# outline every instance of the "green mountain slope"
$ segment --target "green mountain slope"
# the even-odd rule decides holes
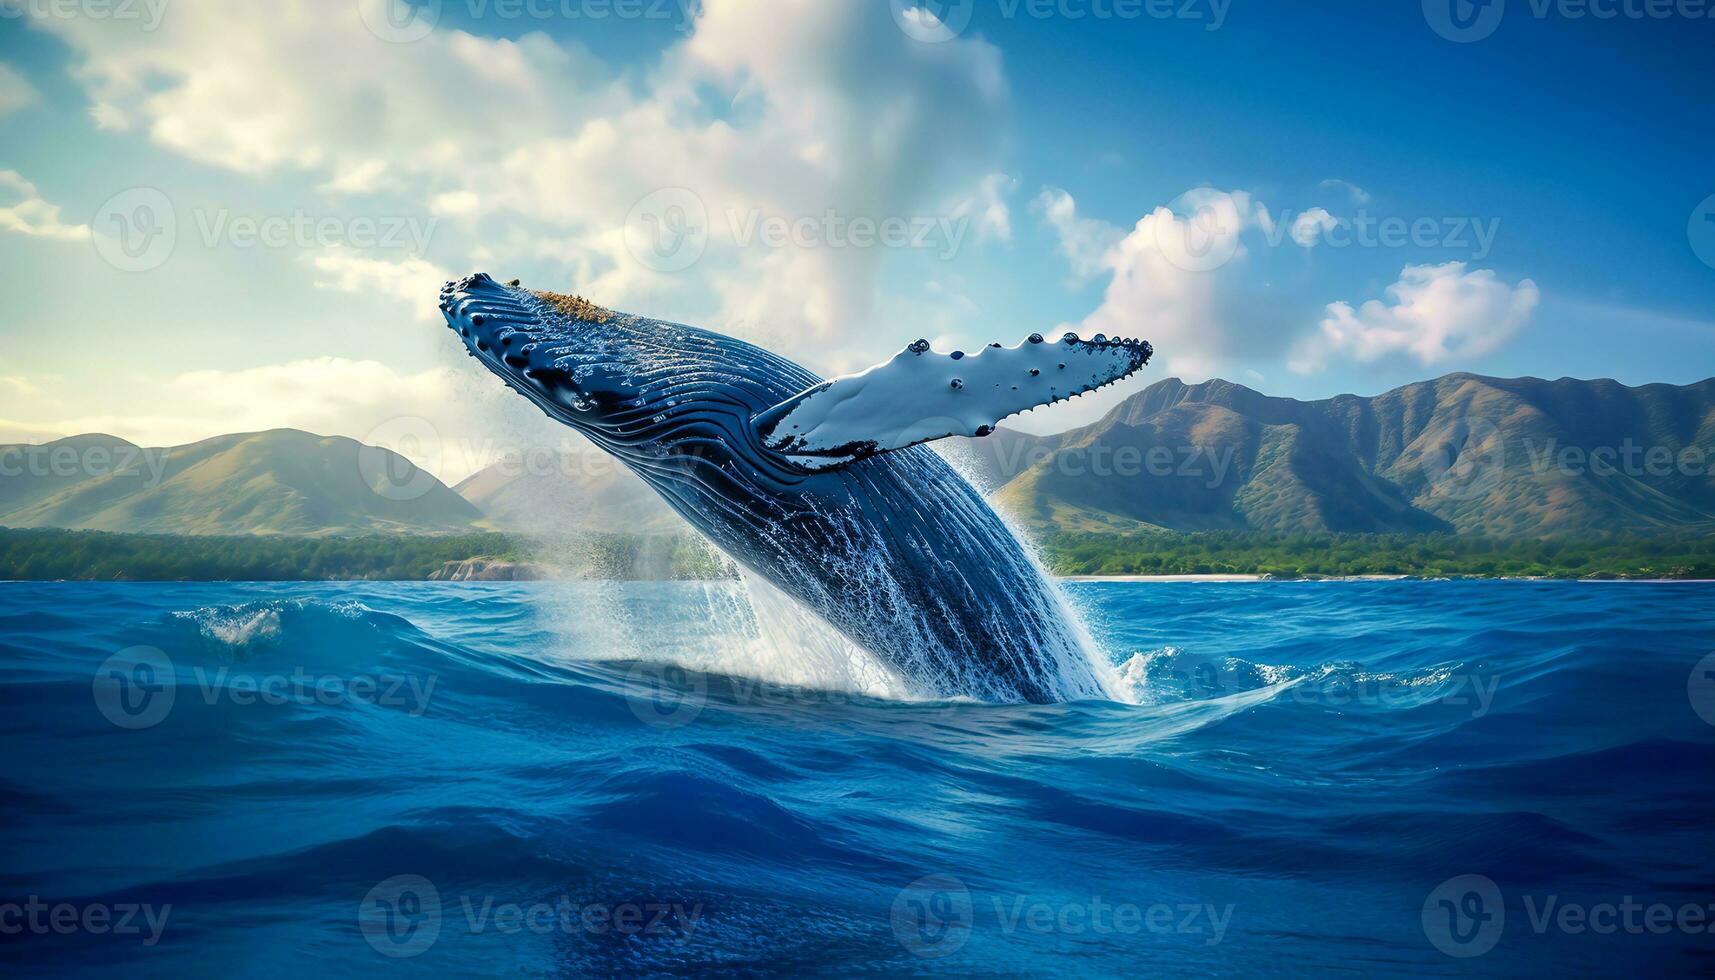
[[[617,461],[592,448],[580,452],[512,454],[480,470],[457,485],[455,491],[483,512],[488,527],[529,534],[618,532],[649,535],[685,532],[686,525],[645,482]]]
[[[1682,533],[1715,530],[1715,379],[1688,386],[1653,385],[1633,388],[1610,381],[1503,379],[1458,373],[1368,398],[1347,395],[1312,402],[1270,397],[1224,380],[1189,386],[1175,379],[1155,383],[1090,426],[1038,443],[1003,467],[997,501],[1029,523],[1061,531],[1167,529],[1296,532],[1448,532],[1496,536]]]
[[[440,533],[470,530],[481,515],[477,509],[430,475],[393,453],[341,437],[323,437],[287,428],[264,432],[226,435],[179,447],[146,450],[109,436],[79,436],[39,446],[0,446],[0,525],[203,535],[244,534],[346,534],[366,532]]]

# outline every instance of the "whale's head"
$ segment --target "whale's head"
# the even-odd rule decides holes
[[[799,391],[820,379],[760,348],[699,328],[604,309],[578,296],[524,287],[516,280],[501,282],[482,272],[443,285],[439,305],[447,323],[477,360],[552,416],[613,449],[615,442],[637,444],[660,438],[698,419],[731,412],[737,420]]]
[[[614,314],[577,297],[523,288],[517,280],[502,284],[483,272],[443,285],[439,305],[449,327],[458,334],[470,354],[510,386],[538,404],[551,415],[580,428],[597,423],[624,403],[636,401],[628,365],[616,355],[615,343],[624,339]]]

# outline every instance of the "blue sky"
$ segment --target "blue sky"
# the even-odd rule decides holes
[[[1144,336],[1157,343],[1159,363],[1122,389],[1013,420],[1041,432],[1085,422],[1153,379],[1221,377],[1296,398],[1368,393],[1452,371],[1690,383],[1715,371],[1715,220],[1715,131],[1708,123],[1715,24],[1698,4],[1635,0],[1281,4],[1239,0],[974,0],[973,4],[835,0],[708,0],[694,17],[676,0],[446,0],[402,8],[398,0],[0,2],[0,255],[11,289],[0,331],[0,439],[39,440],[97,428],[154,445],[279,424],[368,439],[429,430],[444,446],[427,464],[456,480],[498,445],[559,437],[497,395],[434,320],[439,279],[478,268],[631,310],[720,328],[771,345],[826,374],[863,368],[922,335],[950,348],[1062,329]]]

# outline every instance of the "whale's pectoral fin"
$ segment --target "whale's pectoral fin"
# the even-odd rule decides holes
[[[996,343],[974,354],[934,352],[924,339],[910,345],[888,361],[864,371],[820,383],[757,415],[753,421],[765,445],[809,469],[832,469],[873,455],[953,435],[986,436],[1005,417],[1042,405],[1054,403],[1126,378],[1146,364],[1154,351],[1148,342],[1097,337],[1087,341],[1068,334],[1054,342],[1035,334],[1017,347],[1005,348]]]

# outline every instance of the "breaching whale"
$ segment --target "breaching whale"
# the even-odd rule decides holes
[[[439,308],[475,358],[552,418],[570,426],[641,476],[673,509],[729,556],[806,606],[926,695],[1040,703],[1108,696],[1056,590],[984,498],[924,442],[952,435],[985,436],[1007,415],[1065,399],[1127,377],[1147,363],[1153,350],[1144,340],[1032,336],[1013,349],[994,344],[973,354],[935,352],[921,339],[867,372],[827,380],[761,347],[703,329],[606,310],[575,296],[532,290],[479,273],[444,285]]]

